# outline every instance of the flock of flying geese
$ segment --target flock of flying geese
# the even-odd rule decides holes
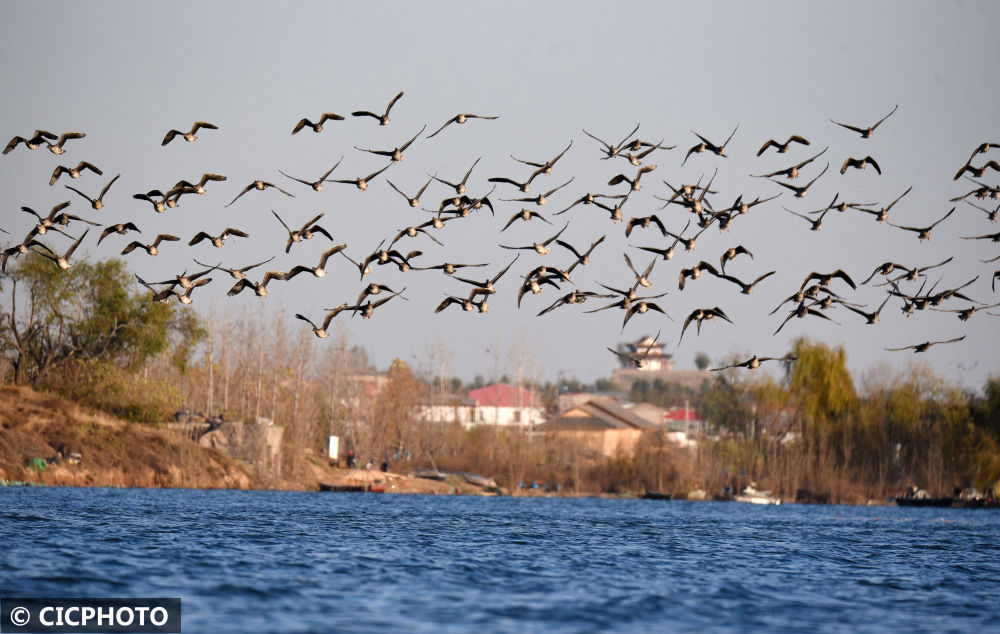
[[[305,275],[325,277],[333,259],[364,279],[386,264],[402,272],[440,270],[460,292],[448,292],[433,311],[437,314],[454,306],[469,312],[487,313],[489,299],[504,281],[520,309],[524,297],[545,292],[560,293],[538,316],[590,300],[607,302],[586,312],[621,310],[623,330],[634,317],[653,311],[669,317],[661,300],[668,291],[650,294],[655,264],[673,259],[677,247],[693,252],[697,238],[712,226],[724,233],[738,218],[786,193],[801,199],[830,168],[819,164],[829,146],[783,169],[751,175],[773,185],[773,193],[723,204],[713,186],[719,168],[703,183],[673,185],[666,180],[657,213],[631,217],[623,209],[658,166],[648,161],[677,147],[638,138],[638,124],[618,142],[612,144],[583,129],[585,136],[599,144],[600,160],[621,162],[623,169],[605,184],[612,191],[569,196],[554,213],[542,212],[574,182],[576,177],[553,179],[560,184],[535,194],[536,180],[555,175],[574,140],[549,159],[535,160],[511,157],[524,173],[517,176],[488,176],[479,196],[472,195],[470,180],[480,158],[455,182],[431,172],[418,188],[406,189],[392,182],[392,169],[415,142],[434,138],[452,126],[496,117],[462,112],[451,117],[421,140],[427,126],[392,149],[354,147],[356,151],[386,158],[388,163],[364,176],[333,178],[344,157],[316,178],[303,178],[278,170],[289,188],[258,178],[241,188],[224,208],[267,189],[291,198],[300,185],[318,193],[329,183],[352,185],[361,191],[384,184],[427,218],[389,234],[372,251],[339,243],[322,223],[325,211],[302,222],[270,210],[282,233],[286,255],[297,245],[321,236],[329,243],[313,264],[299,264],[286,271],[268,269],[258,278],[254,272],[276,256],[234,267],[193,260],[202,270],[151,283],[136,275],[137,283],[151,292],[152,301],[192,303],[192,292],[213,281],[212,273],[226,273],[235,281],[226,294],[232,297],[248,290],[260,298],[267,297],[269,284]],[[956,313],[960,321],[1000,305],[982,302],[964,294],[975,279],[953,288],[939,290],[937,281],[927,288],[929,270],[947,266],[951,258],[923,267],[889,261],[880,264],[860,283],[843,270],[810,273],[770,314],[785,311],[773,334],[780,332],[791,319],[811,317],[837,323],[829,310],[837,306],[875,325],[888,302],[895,300],[907,316],[926,308]],[[497,246],[517,253],[497,267],[487,262],[429,262],[420,249],[404,250],[400,245],[420,239],[444,246],[434,233],[483,211],[500,215],[500,235],[512,227],[549,225],[551,229],[528,244],[503,239]],[[106,225],[68,211],[69,200],[43,214],[23,205],[34,224],[23,239],[2,251],[2,270],[8,261],[31,251],[54,262],[56,272],[71,268],[71,258],[92,227],[101,227],[97,245],[114,236],[141,234],[139,216]],[[951,200],[957,205],[928,226],[912,226],[890,222],[889,213],[912,190],[912,186],[887,204],[841,201],[839,193],[822,208],[804,213],[781,206],[788,213],[805,220],[813,231],[821,230],[824,217],[833,211],[865,214],[924,240],[963,203],[983,212],[996,224],[1000,205],[990,208],[973,201],[1000,200],[1000,187],[979,182],[989,171],[1000,172],[997,160],[973,163],[998,145],[983,142],[953,177],[974,182],[976,188]],[[626,239],[641,233],[657,242],[653,245],[629,245],[638,250],[621,254],[630,282],[583,289],[574,284],[574,270],[587,266],[608,235],[597,236],[585,247],[562,238],[571,222],[557,223],[555,217],[579,210],[588,206],[609,217],[611,228],[622,222]],[[319,338],[327,338],[332,320],[344,312],[371,318],[377,309],[405,293],[377,281],[365,284],[356,298],[328,309],[318,318],[296,313]],[[753,253],[742,244],[726,248],[716,262],[704,260],[678,271],[678,292],[707,274],[733,285],[746,296],[777,272],[768,271],[748,281],[725,270],[742,255],[753,260]],[[131,195],[161,214],[179,206],[185,196],[203,196],[228,177],[207,172],[194,182],[181,180],[166,190],[153,189]],[[28,137],[14,136],[3,151],[4,156],[24,145],[27,150],[45,148],[58,157],[67,152],[67,142],[85,138],[82,132],[55,134],[37,129]],[[692,130],[699,141],[684,151],[680,166],[705,152],[723,158],[740,125],[719,144]],[[681,323],[678,346],[692,323],[698,335],[703,325],[717,319],[733,323],[721,306],[694,309]],[[166,243],[183,241],[180,236],[162,233],[150,239],[126,241],[119,254],[124,256],[138,250],[155,257]],[[755,155],[791,153],[813,145],[799,133],[782,140],[766,139]],[[228,239],[249,239],[249,232],[229,226],[217,234],[200,231],[186,242],[190,247],[204,242],[221,249]],[[873,311],[839,293],[870,284],[883,287],[886,297]],[[75,179],[105,174],[96,164],[81,160],[75,166],[59,165],[51,172],[50,187],[64,176]],[[191,143],[218,126],[199,120],[187,131],[168,129],[161,142],[164,147],[179,138]],[[304,117],[292,126],[292,136],[308,128],[319,134],[329,122],[345,121],[348,117],[325,111],[315,122]],[[110,179],[93,198],[80,188],[64,185],[97,211],[104,209],[104,199],[121,174]],[[390,112],[404,96],[400,91],[381,113],[358,109],[350,117],[375,120],[379,126],[390,126]],[[870,169],[881,176],[882,168],[873,156],[845,157],[839,171]],[[897,109],[868,126],[831,122],[868,140]],[[792,357],[755,356],[714,370],[743,367],[751,370],[768,360],[794,361]],[[885,349],[922,352],[934,345],[960,342],[965,336]],[[427,210],[423,197],[431,186],[448,189],[447,196]],[[523,255],[533,261],[517,283],[505,277]],[[65,236],[70,245],[61,252],[42,240],[52,232]],[[625,354],[609,349],[642,367],[651,348]],[[567,265],[540,264],[556,250],[570,260]],[[635,266],[632,258],[642,251],[655,255],[646,267]],[[960,237],[1000,243],[1000,232]],[[950,307],[955,299],[968,303],[960,308]],[[992,291],[1000,273],[992,272]],[[615,258],[602,252],[605,262]]]

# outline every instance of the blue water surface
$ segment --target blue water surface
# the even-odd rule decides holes
[[[791,505],[765,507],[741,504],[628,499],[557,499],[279,492],[0,487],[0,596],[182,597],[184,632],[476,632],[1000,632],[1000,511],[986,510]]]

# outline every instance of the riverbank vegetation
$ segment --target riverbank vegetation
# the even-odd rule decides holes
[[[319,346],[309,330],[261,313],[200,319],[189,307],[151,301],[147,292],[138,292],[122,261],[76,262],[71,270],[54,275],[49,262],[31,255],[16,260],[1,279],[0,350],[3,381],[51,392],[135,424],[158,424],[183,410],[234,421],[272,421],[285,429],[281,456],[276,464],[252,466],[274,480],[293,481],[308,469],[308,456],[323,455],[328,435],[335,435],[364,462],[389,462],[393,471],[432,468],[485,473],[513,493],[533,484],[569,493],[665,491],[715,493],[754,482],[787,499],[835,502],[881,501],[912,485],[947,494],[956,486],[986,489],[1000,483],[1000,378],[989,378],[981,392],[964,391],[942,379],[926,364],[873,368],[860,378],[848,373],[844,349],[801,338],[790,352],[798,358],[778,375],[735,369],[718,372],[696,389],[678,387],[662,380],[633,384],[627,397],[664,406],[690,404],[709,425],[690,448],[679,448],[662,432],[648,432],[632,455],[601,456],[561,436],[520,429],[427,422],[415,406],[459,404],[469,385],[445,373],[448,350],[444,342],[430,342],[426,357],[417,369],[398,359],[385,373],[379,373],[341,327]],[[542,384],[518,367],[519,382],[554,414],[560,393],[590,388],[615,389],[610,379],[586,387],[571,379]]]

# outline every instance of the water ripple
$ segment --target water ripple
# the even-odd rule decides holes
[[[186,631],[249,632],[548,632],[671,631],[883,632],[998,631],[994,598],[1000,593],[1000,516],[988,511],[807,506],[755,507],[748,505],[596,499],[530,499],[222,491],[11,488],[0,490],[0,532],[6,536],[0,555],[0,593],[27,596],[182,596]]]

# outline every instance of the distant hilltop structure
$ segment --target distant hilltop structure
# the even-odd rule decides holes
[[[635,342],[620,344],[619,349],[623,367],[613,372],[612,381],[626,390],[630,390],[633,383],[641,379],[652,382],[658,379],[663,382],[679,384],[692,389],[698,389],[704,380],[711,378],[711,373],[707,371],[691,370],[676,370],[671,354],[665,351],[665,344],[657,342],[652,336],[645,336]],[[641,358],[643,363],[638,363]]]
[[[652,337],[646,336],[635,342],[624,344],[627,349],[628,361],[623,360],[626,369],[631,369],[643,372],[656,372],[674,369],[672,355],[665,352],[663,343],[659,343]]]

